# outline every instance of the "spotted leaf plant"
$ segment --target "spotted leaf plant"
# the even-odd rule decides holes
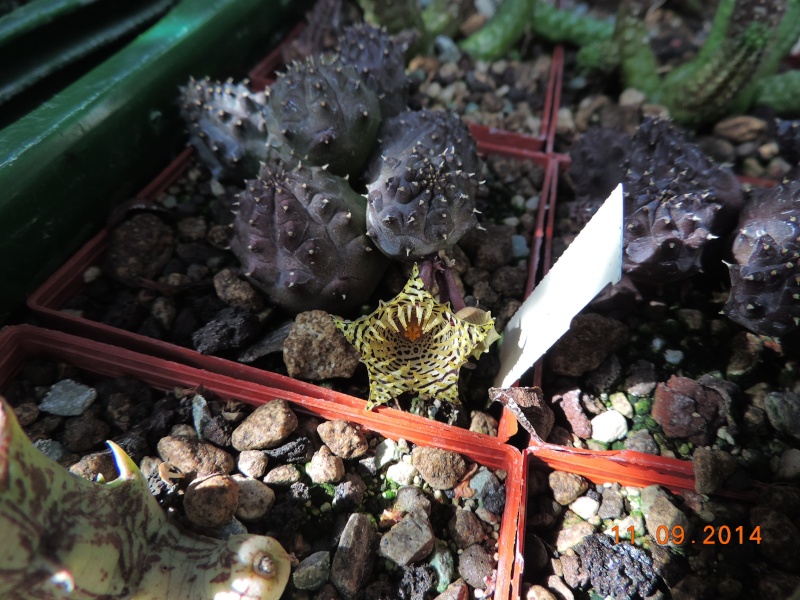
[[[224,541],[182,530],[169,519],[149,491],[146,478],[121,448],[109,441],[120,475],[114,482],[97,484],[75,476],[40,452],[25,435],[8,403],[0,396],[0,528],[4,542],[0,550],[0,597],[11,600],[99,599],[152,600],[168,598],[278,600],[287,585],[291,567],[289,556],[275,539],[259,535],[233,535]]]
[[[406,392],[410,392],[459,405],[458,384],[460,368],[473,353],[488,350],[487,343],[496,339],[493,320],[488,312],[478,316],[471,314],[465,319],[452,311],[449,303],[441,304],[426,289],[416,263],[403,290],[389,302],[381,302],[375,311],[354,321],[333,317],[336,326],[359,352],[368,372],[370,385],[368,408],[387,403]]]

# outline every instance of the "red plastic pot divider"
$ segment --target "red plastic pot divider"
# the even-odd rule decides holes
[[[512,582],[515,541],[522,489],[522,456],[516,448],[481,435],[456,429],[435,429],[430,432],[421,431],[413,422],[404,423],[373,413],[311,397],[232,378],[63,333],[25,325],[5,328],[0,334],[0,387],[4,387],[29,357],[40,357],[63,361],[88,372],[109,377],[132,377],[161,390],[168,390],[177,386],[188,387],[200,386],[222,397],[259,405],[277,398],[283,398],[300,410],[329,420],[342,419],[359,424],[369,430],[396,440],[401,438],[417,444],[458,452],[475,462],[493,469],[503,469],[508,474],[505,481],[506,501],[498,538],[497,592],[495,598],[501,600],[509,598]]]

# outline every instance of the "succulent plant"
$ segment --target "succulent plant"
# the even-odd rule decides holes
[[[291,312],[319,309],[344,314],[351,312],[367,299],[376,286],[388,262],[373,246],[366,234],[365,199],[351,188],[346,180],[321,168],[301,166],[289,171],[276,171],[265,167],[258,179],[248,181],[238,200],[238,212],[234,220],[231,247],[253,284],[263,290],[273,303]]]
[[[532,34],[555,43],[570,43],[582,46],[577,57],[585,68],[618,69],[623,87],[634,88],[646,94],[649,101],[667,106],[673,119],[682,124],[699,127],[726,115],[744,112],[752,105],[768,106],[779,112],[796,113],[800,108],[800,76],[795,69],[778,72],[781,61],[790,51],[800,35],[800,2],[796,0],[719,0],[712,26],[700,51],[695,57],[661,76],[655,55],[650,45],[650,32],[645,18],[650,5],[639,0],[621,0],[614,22],[597,20],[568,8],[560,9],[543,0],[504,0],[493,19],[465,40],[460,46],[477,57],[503,55],[509,46],[516,42],[527,26]]]
[[[577,138],[570,149],[571,164],[569,174],[572,181],[575,198],[570,204],[571,217],[576,221],[575,225],[579,228],[586,224],[618,184],[623,180],[631,146],[630,136],[612,129],[600,127],[592,127]]]
[[[269,136],[267,141],[268,155],[286,162],[304,161],[317,166],[327,166],[336,175],[355,175],[361,172],[373,148],[381,118],[377,96],[362,81],[355,66],[343,62],[334,57],[311,57],[302,62],[297,62],[288,67],[285,73],[280,73],[277,80],[268,92],[268,100],[265,114]]]
[[[703,254],[708,242],[723,234],[741,206],[743,199],[741,185],[732,173],[717,166],[694,144],[687,141],[681,130],[667,120],[647,119],[640,127],[633,139],[624,182],[625,202],[625,219],[623,269],[632,279],[658,284],[684,279],[701,270]]]
[[[230,177],[238,180],[257,176],[259,163],[266,158],[267,127],[263,112],[267,101],[264,92],[251,92],[244,83],[235,84],[230,80],[223,83],[209,79],[197,80],[190,78],[188,84],[181,88],[180,105],[181,114],[188,126],[190,141],[197,151],[200,158],[208,167],[215,178]]]
[[[737,264],[729,265],[731,284],[730,295],[722,311],[732,320],[761,335],[781,337],[797,330],[800,318],[800,182],[792,181],[763,192],[748,203],[741,212],[739,230],[731,249]]]
[[[359,23],[345,28],[338,40],[338,54],[343,62],[354,65],[366,86],[377,95],[382,118],[386,119],[407,109],[409,90],[409,81],[405,72],[405,46],[393,40],[386,31],[365,23]]]
[[[256,600],[278,600],[287,585],[291,568],[290,557],[275,539],[258,535],[233,535],[223,541],[181,530],[164,512],[150,492],[146,478],[119,445],[109,442],[120,475],[115,481],[99,484],[74,476],[34,447],[19,425],[12,408],[0,396],[0,526],[5,542],[0,550],[0,597],[21,600],[124,598],[132,600],[155,600],[161,598],[244,598]]]
[[[368,207],[367,212],[368,235],[387,256],[403,260],[421,258],[452,246],[470,229],[477,224],[474,206],[478,183],[476,176],[480,166],[475,143],[463,121],[456,115],[443,111],[423,110],[415,112],[407,111],[383,122],[379,134],[380,144],[367,170]]]

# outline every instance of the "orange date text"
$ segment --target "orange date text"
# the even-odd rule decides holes
[[[740,526],[732,528],[726,525],[716,526],[708,525],[704,526],[701,534],[688,540],[683,527],[679,525],[669,527],[662,525],[656,529],[654,540],[660,545],[666,545],[670,544],[678,546],[686,544],[714,545],[743,544],[748,541],[761,544],[761,530],[759,525],[751,529]],[[623,531],[623,536],[630,539],[631,543],[635,543],[634,527],[630,526]],[[614,534],[614,543],[620,543],[620,531],[617,525],[610,529]],[[628,536],[624,536],[627,531]]]

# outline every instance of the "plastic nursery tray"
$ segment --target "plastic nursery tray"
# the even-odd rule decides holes
[[[563,47],[557,46],[553,53],[542,114],[542,121],[539,135],[530,135],[468,122],[472,136],[483,138],[486,149],[500,149],[510,147],[522,151],[537,153],[541,152],[550,153],[553,149],[557,121],[556,117],[560,101],[564,67],[564,54]],[[270,54],[269,54],[248,73],[251,88],[255,90],[264,89],[274,82],[276,73],[285,65],[282,56],[283,47],[296,39],[307,25],[306,21],[301,21],[287,35]]]
[[[344,419],[392,439],[404,439],[412,443],[457,452],[486,467],[503,470],[508,474],[505,482],[506,500],[499,533],[495,600],[506,600],[511,597],[514,549],[523,482],[522,457],[518,449],[482,435],[453,428],[441,428],[426,432],[412,422],[403,423],[376,413],[336,404],[305,395],[286,391],[232,378],[63,333],[26,325],[6,327],[0,334],[0,388],[4,387],[28,358],[37,357],[62,361],[93,374],[112,377],[131,377],[160,390],[201,386],[223,398],[239,400],[254,405],[260,405],[277,398],[286,399],[297,410],[327,419]],[[519,588],[516,580],[512,589]]]
[[[108,229],[103,229],[64,264],[29,297],[27,305],[39,318],[44,325],[96,340],[238,378],[362,409],[366,408],[366,401],[305,382],[215,356],[202,355],[194,350],[93,321],[61,309],[67,301],[84,287],[83,275],[89,267],[101,263],[108,244]],[[154,199],[182,176],[193,160],[194,151],[188,148],[137,196],[143,199]],[[528,294],[532,287],[539,264],[539,252],[544,234],[542,229],[547,201],[547,190],[555,184],[552,179],[546,180],[539,205],[536,230],[532,239]],[[477,137],[479,153],[496,153],[508,157],[531,161],[546,168],[546,174],[551,173],[550,160],[543,154],[512,147],[501,149],[490,145],[488,151],[483,137]],[[393,418],[406,419],[426,431],[432,428],[449,426],[382,405],[374,410]],[[500,441],[506,441],[517,432],[517,422],[507,410],[503,409],[497,437]]]

